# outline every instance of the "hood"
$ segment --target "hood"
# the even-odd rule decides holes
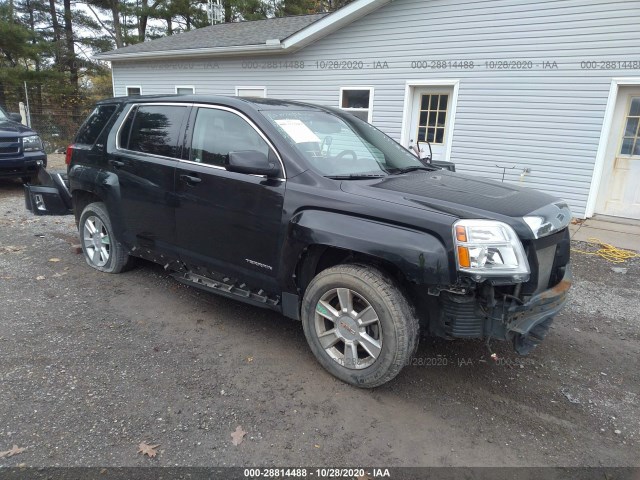
[[[0,120],[0,137],[10,137],[30,135],[36,135],[36,132],[20,123],[12,121],[7,119],[8,120]]]
[[[344,192],[352,194],[434,211],[451,215],[460,218],[472,218],[493,219],[505,222],[513,227],[521,238],[535,238],[532,230],[521,217],[559,211],[563,219],[553,230],[559,229],[561,224],[567,225],[571,217],[568,207],[562,200],[541,192],[531,189],[465,175],[445,170],[439,170],[434,172],[420,171],[371,180],[343,181],[341,187]]]

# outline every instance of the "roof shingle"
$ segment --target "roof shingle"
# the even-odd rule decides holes
[[[225,23],[210,26],[125,47],[102,54],[112,56],[123,54],[143,53],[208,48],[255,45],[264,45],[267,40],[275,39],[282,40],[290,36],[326,16],[327,13],[319,14],[283,17],[252,21]]]

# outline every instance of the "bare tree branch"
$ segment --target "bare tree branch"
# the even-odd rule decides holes
[[[92,7],[92,6],[87,3],[84,3],[89,9],[92,13],[98,22],[102,27],[109,35],[113,40],[117,42],[116,36],[114,34],[103,22],[95,11]]]

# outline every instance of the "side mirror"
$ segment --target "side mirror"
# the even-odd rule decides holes
[[[8,118],[13,121],[20,123],[22,122],[22,117],[20,113],[17,113],[13,112],[15,113],[10,113],[8,114]]]
[[[253,150],[244,150],[240,151],[233,151],[229,153],[228,161],[226,165],[226,169],[233,172],[258,175],[265,175],[268,177],[273,177],[277,175],[279,171],[279,165],[273,155],[268,156],[259,151]]]

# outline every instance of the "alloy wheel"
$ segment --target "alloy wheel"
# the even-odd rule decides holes
[[[84,221],[83,234],[83,243],[84,249],[89,260],[92,264],[98,267],[102,267],[106,265],[109,260],[111,249],[109,232],[101,219],[95,216],[90,216]]]
[[[348,288],[335,288],[324,293],[316,305],[315,314],[315,329],[318,340],[327,354],[335,361],[346,368],[359,370],[370,366],[378,359],[382,349],[382,327],[378,316],[371,304],[360,294]]]

